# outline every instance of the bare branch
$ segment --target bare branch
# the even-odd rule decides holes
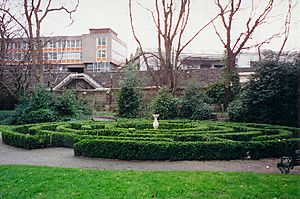
[[[79,5],[79,0],[77,0],[77,2],[74,8],[75,9],[70,10],[68,9],[64,6],[62,6],[58,8],[50,8],[52,1],[53,0],[48,0],[48,4],[44,12],[44,13],[40,19],[40,24],[43,21],[48,14],[48,13],[52,12],[63,11],[67,13],[68,15],[69,13],[69,18],[71,21],[72,22],[68,25],[72,25],[74,23],[74,19],[72,18],[72,14],[77,11],[77,9]],[[40,1],[42,0],[38,0]]]
[[[226,47],[226,43],[225,42],[218,31],[214,23],[212,22],[215,32],[219,38],[222,43],[224,47]]]
[[[272,9],[274,0],[269,0],[269,1],[264,10],[258,17],[255,21],[251,28],[247,27],[247,34],[246,34],[244,39],[239,46],[240,47],[236,50],[235,54],[239,54],[240,52],[243,48],[246,43],[255,30],[266,18]]]
[[[219,14],[217,15],[203,26],[201,26],[203,27],[199,29],[198,32],[195,33],[192,38],[181,47],[180,52],[182,52],[182,50],[192,42],[200,33],[212,23],[219,17]]]
[[[147,59],[144,53],[143,48],[140,41],[137,36],[135,32],[134,26],[133,23],[132,8],[132,2],[133,1],[129,0],[129,9],[130,19],[130,23],[133,35],[135,39],[138,44],[143,56],[143,57],[145,61]],[[151,70],[149,70],[150,73],[157,87],[159,87],[159,85],[154,75]],[[147,69],[150,69],[149,65],[147,61],[146,63]]]
[[[220,15],[224,26],[226,30],[228,27],[228,26],[225,19],[225,13],[227,12],[225,12],[230,4],[230,0],[227,5],[223,8],[220,2],[220,0],[214,0],[215,4],[219,7],[220,11]]]
[[[292,9],[292,0],[289,0],[288,6],[288,10],[286,15],[284,27],[285,28],[284,35],[284,39],[281,47],[277,55],[278,59],[280,57],[282,53],[286,43],[289,36],[290,28],[291,21]]]
[[[154,14],[154,12],[140,3],[138,2],[136,3],[139,5],[150,13],[152,17],[152,19],[157,29],[160,29],[158,27],[158,23],[156,21]],[[163,34],[161,32],[158,33]]]

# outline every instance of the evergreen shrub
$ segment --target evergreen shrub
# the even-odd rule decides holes
[[[158,92],[153,101],[153,112],[160,115],[159,118],[162,119],[173,119],[178,117],[179,111],[179,99],[173,96],[172,95],[167,87],[162,87]]]
[[[45,87],[37,87],[31,92],[24,93],[20,98],[19,102],[14,112],[15,114],[11,122],[13,124],[24,124],[33,123],[50,122],[62,120],[70,120],[82,117],[82,115],[91,115],[91,111],[90,107],[87,103],[77,102],[75,94],[71,91],[64,91],[61,95],[57,96]]]
[[[183,118],[199,120],[209,119],[211,115],[211,107],[205,102],[209,101],[207,96],[201,89],[197,84],[193,84],[188,85],[188,86],[184,91],[183,98],[182,96],[181,102],[180,117]]]
[[[298,84],[299,86],[300,63],[285,62],[270,60],[266,61],[262,61],[256,64],[256,69],[255,73],[251,78],[249,82],[245,87],[238,98],[233,102],[230,105],[228,109],[229,115],[231,121],[262,123],[275,124],[291,126],[297,126],[297,118],[299,109],[299,105],[298,101],[299,97]]]
[[[125,74],[125,78],[124,82],[121,83],[121,89],[119,93],[117,101],[118,105],[118,115],[119,117],[128,118],[134,118],[139,117],[140,113],[141,105],[141,94],[137,87],[140,84],[135,72],[134,68],[132,66],[128,65]]]

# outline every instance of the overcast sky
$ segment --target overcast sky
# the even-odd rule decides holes
[[[128,46],[128,56],[135,51],[137,44],[132,35],[129,18],[128,5],[128,0],[81,0],[77,11],[73,17],[75,21],[71,26],[67,26],[69,21],[67,19],[69,15],[63,14],[51,14],[43,25],[43,32],[44,36],[51,34],[52,36],[63,35],[80,35],[89,32],[88,28],[111,28],[118,33],[119,38],[126,42]],[[148,48],[156,48],[156,35],[151,17],[147,11],[143,7],[138,5],[137,2],[151,9],[153,5],[154,0],[133,0],[133,12],[136,31],[144,46]],[[218,11],[212,0],[192,0],[192,6],[189,24],[186,31],[185,39],[189,38],[211,18],[216,15]],[[219,52],[224,49],[214,32],[213,27],[209,27],[204,31],[188,46],[186,51],[195,53],[212,52]],[[268,23],[262,28],[257,31],[251,42],[260,41],[275,31],[279,31],[282,25],[282,21],[285,17],[283,13],[287,10],[286,0],[277,0],[283,2],[273,11]],[[300,49],[300,7],[299,1],[292,13],[292,19],[290,37],[285,49],[292,50]],[[276,40],[269,45],[263,47],[267,49],[279,50],[280,40]],[[235,30],[237,33],[239,29],[243,29],[242,16],[236,20]],[[67,2],[68,0],[58,0],[60,2]],[[266,0],[256,0],[259,2],[266,2]],[[262,7],[259,3],[257,7]]]

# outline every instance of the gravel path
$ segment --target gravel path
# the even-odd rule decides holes
[[[130,161],[112,160],[96,158],[76,157],[74,155],[73,149],[65,148],[47,148],[43,149],[27,150],[6,145],[2,142],[1,135],[0,137],[0,165],[15,164],[37,165],[50,166],[74,168],[90,168],[108,170],[180,170],[184,171],[188,170],[190,171],[194,170],[209,171],[243,171],[263,173],[280,173],[276,166],[279,160],[280,159],[245,160],[217,161],[175,161],[171,162],[167,161]],[[300,174],[300,168],[296,167],[291,173]]]

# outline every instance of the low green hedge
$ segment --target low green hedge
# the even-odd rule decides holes
[[[144,129],[153,129],[153,127],[151,123],[139,122],[127,122],[125,123],[120,123],[116,125],[116,127],[121,128],[127,128]],[[184,129],[196,127],[194,125],[190,124],[175,122],[171,123],[167,122],[164,122],[160,123],[161,127],[159,128],[164,129]]]
[[[291,138],[293,139],[285,140],[268,140],[263,142],[261,141],[252,141],[247,143],[246,145],[249,152],[249,156],[253,159],[259,159],[263,158],[274,157],[291,156],[294,152],[295,150],[299,149],[300,138]]]
[[[160,129],[156,130],[150,128],[153,122],[132,120],[134,121],[102,122],[85,121],[79,122],[64,122],[48,123],[29,125],[0,127],[2,134],[3,142],[10,145],[27,149],[31,149],[49,147],[67,147],[74,148],[75,155],[106,158],[130,160],[189,160],[242,159],[249,156],[253,159],[272,157],[279,157],[285,155],[291,155],[297,147],[297,143],[299,143],[299,129],[286,127],[268,125],[235,123],[228,123],[204,121],[181,121],[160,121]]]
[[[47,136],[42,135],[44,136],[38,135],[40,136],[34,136],[29,134],[25,134],[14,132],[9,129],[9,130],[2,131],[2,138],[3,142],[9,145],[10,145],[27,149],[30,149],[43,148],[47,146]]]
[[[218,142],[192,142],[190,143],[158,142],[128,141],[120,140],[100,140],[94,139],[92,140],[88,139],[77,142],[74,146],[75,155],[80,156],[97,157],[113,159],[132,160],[219,160],[242,159],[249,155],[253,159],[257,159],[271,157],[280,157],[284,155],[290,155],[297,149],[300,138],[283,141],[252,142],[249,143],[228,141]]]
[[[68,147],[72,148],[74,143],[84,138],[81,138],[75,134],[71,134],[67,132],[56,132],[48,130],[42,130],[44,126],[43,124],[41,125],[26,125],[15,127],[3,129],[1,130],[2,134],[2,139],[4,143],[10,145],[27,149],[32,149],[48,147]]]

